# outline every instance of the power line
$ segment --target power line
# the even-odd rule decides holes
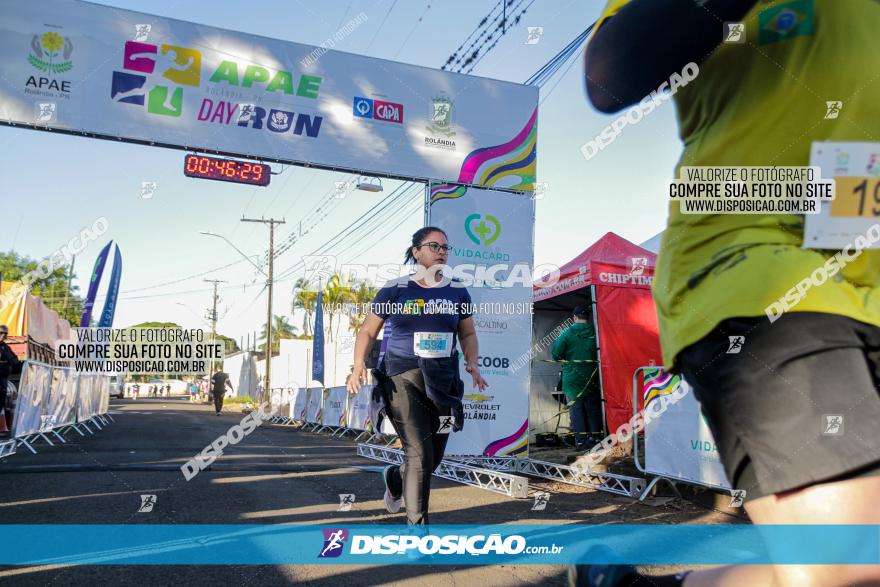
[[[466,55],[491,27],[497,21],[497,17],[492,16],[499,7],[503,7],[503,3],[507,0],[500,0],[478,24],[477,26],[465,40],[461,44],[448,58],[446,62],[440,69],[444,70],[460,63],[464,55]],[[465,44],[472,39],[474,39],[466,49]],[[503,15],[503,9],[498,13]],[[481,33],[476,37],[477,33]]]
[[[361,229],[363,225],[376,215],[382,214],[384,210],[394,203],[395,198],[401,198],[405,196],[407,190],[414,186],[403,184],[392,192],[383,200],[375,205],[358,219],[350,224],[325,243],[309,255],[326,254],[320,249],[328,249],[336,246],[357,231]],[[278,279],[281,280],[286,278],[296,272],[304,265],[304,261],[300,261],[288,268],[280,272]],[[400,190],[404,190],[400,194],[396,195]]]
[[[461,73],[470,74],[483,58],[490,53],[509,29],[507,20],[503,17],[500,22],[485,41],[462,66]],[[522,17],[535,0],[532,0],[512,19],[511,28],[518,25]],[[493,41],[485,51],[480,54],[480,48],[486,45],[489,41]],[[514,11],[526,0],[521,0],[510,9]],[[470,64],[470,67],[464,72],[464,67]]]
[[[574,56],[585,42],[594,27],[596,23],[593,23],[578,35],[553,57],[526,80],[524,84],[531,85],[541,86],[552,78],[555,73],[561,68],[563,64]]]
[[[423,20],[424,17],[431,8],[431,4],[428,3],[425,10],[419,18],[418,18],[416,23],[413,27],[409,32],[402,44],[398,50],[392,58],[392,59],[396,59],[416,30]]]
[[[389,8],[370,42],[364,51],[364,53],[367,53],[378,36],[389,16],[396,4],[398,0],[394,0]]]

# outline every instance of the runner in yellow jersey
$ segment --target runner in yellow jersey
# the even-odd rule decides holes
[[[732,485],[746,492],[746,509],[755,524],[880,524],[880,309],[880,250],[867,250],[852,255],[826,279],[804,288],[781,316],[777,302],[841,251],[804,249],[804,216],[791,214],[683,214],[674,201],[660,249],[654,285],[664,363],[685,376],[700,401]],[[608,114],[635,105],[692,63],[699,72],[673,95],[684,149],[679,166],[808,166],[817,143],[865,143],[859,146],[877,154],[859,169],[851,169],[840,152],[842,171],[823,168],[823,175],[880,176],[880,135],[880,1],[868,0],[610,0],[584,56],[587,93],[594,107]],[[578,568],[571,580],[584,585],[813,585],[880,584],[880,567],[787,565],[772,567],[728,567],[676,577],[642,577],[626,567]],[[870,230],[880,232],[880,216]]]

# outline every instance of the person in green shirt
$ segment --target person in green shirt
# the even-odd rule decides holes
[[[562,389],[568,402],[572,431],[575,435],[576,447],[578,451],[588,450],[602,440],[602,409],[599,384],[596,335],[594,326],[591,322],[591,311],[589,305],[579,305],[574,310],[574,323],[560,334],[551,350],[552,358],[557,361],[592,361],[586,362],[564,363],[562,371]]]

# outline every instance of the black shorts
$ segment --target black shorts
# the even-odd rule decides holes
[[[707,336],[682,351],[678,357],[680,371],[693,390],[713,435],[725,470],[734,488],[746,490],[746,501],[819,483],[880,474],[880,328],[834,314],[810,312],[789,312],[771,324],[766,317],[725,319]],[[733,336],[744,336],[740,352],[729,352]]]

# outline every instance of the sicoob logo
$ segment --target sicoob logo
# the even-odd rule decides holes
[[[323,529],[324,540],[322,549],[318,556],[320,558],[334,558],[338,557],[342,554],[344,545],[350,535],[346,529],[336,529],[330,528],[328,529]]]

